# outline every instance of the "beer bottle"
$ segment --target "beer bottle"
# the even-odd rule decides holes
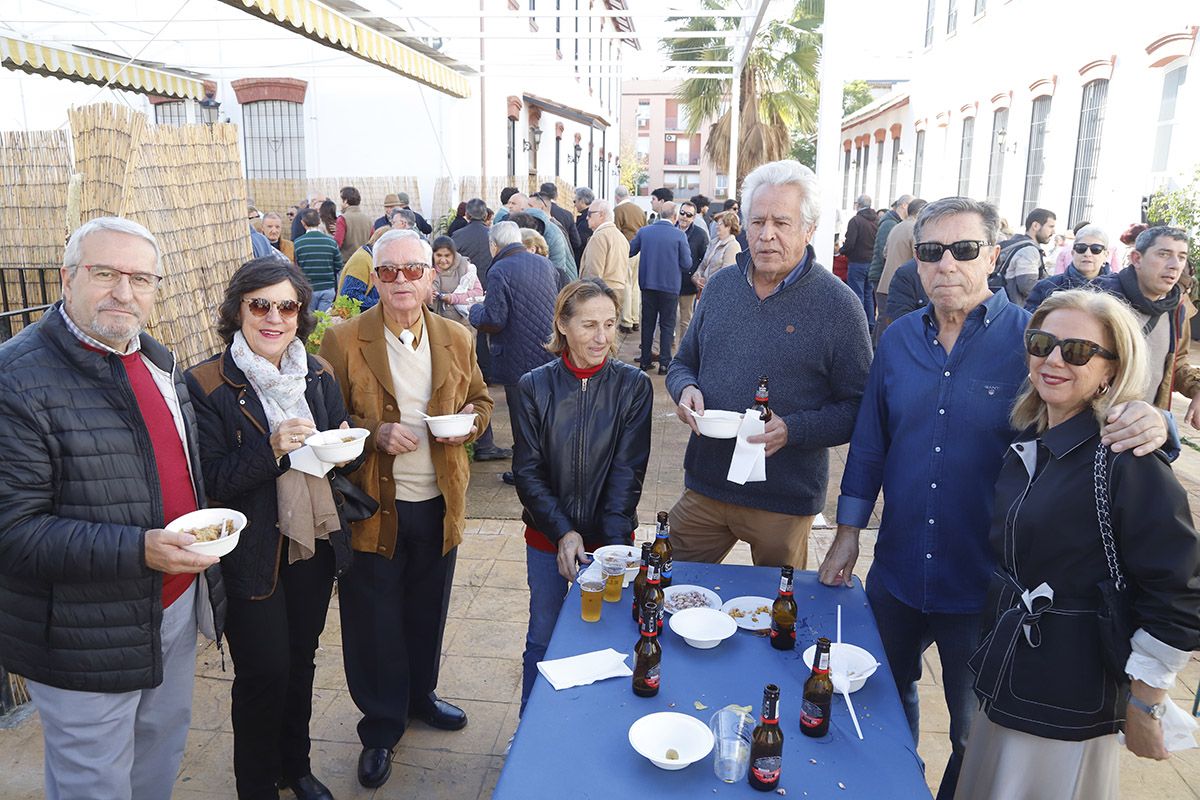
[[[671,585],[673,561],[672,554],[672,548],[669,537],[669,531],[668,512],[660,511],[657,515],[656,536],[653,546],[653,551],[659,555],[661,560],[660,575],[660,581],[663,588],[667,588]]]
[[[663,621],[663,612],[665,597],[660,584],[660,559],[658,553],[651,552],[649,556],[646,577],[646,584],[643,592],[642,603],[643,610],[647,604],[654,604],[658,614],[657,629],[661,632]]]
[[[772,413],[769,407],[768,378],[765,374],[759,377],[754,400],[754,410],[758,412],[761,420],[765,423],[771,419]]]
[[[780,779],[784,737],[779,725],[779,704],[780,690],[776,684],[767,684],[764,690],[761,719],[752,736],[748,780],[753,788],[762,791],[771,791],[778,787]]]
[[[795,646],[796,632],[797,606],[793,596],[793,566],[786,565],[781,568],[781,577],[778,596],[772,606],[770,638],[771,644],[777,650],[792,650]]]
[[[640,607],[642,595],[645,589],[649,555],[652,548],[652,542],[643,542],[642,548],[641,562],[639,572],[634,581],[632,595],[632,616],[635,622],[640,625]]]
[[[648,602],[643,605],[640,623],[640,636],[634,650],[633,692],[639,697],[653,697],[658,693],[660,685],[661,646],[657,638],[659,632],[658,628],[659,606],[652,602]]]
[[[830,639],[822,637],[817,640],[817,647],[811,674],[805,684],[800,719],[802,733],[810,737],[821,737],[828,733],[832,698],[834,690],[830,672]]]

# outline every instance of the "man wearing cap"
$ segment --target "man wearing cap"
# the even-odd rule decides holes
[[[414,209],[410,208],[410,199],[408,193],[404,192],[400,192],[396,195],[388,195],[396,198],[396,205],[401,208],[410,209],[414,214],[417,221],[417,230],[422,234],[428,237],[432,232],[432,227],[423,216]]]
[[[398,194],[394,193],[388,193],[383,200],[384,214],[373,222],[373,229],[387,228],[391,226],[390,218],[393,210],[400,207]]]

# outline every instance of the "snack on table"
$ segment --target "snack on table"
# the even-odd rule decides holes
[[[191,529],[182,530],[181,533],[190,534],[194,536],[197,543],[216,541],[226,535],[232,533],[233,525],[233,521],[229,519],[225,519],[218,523]]]
[[[746,617],[746,613],[740,609],[735,607],[730,609],[728,613],[732,618],[736,619],[740,619]]]
[[[670,611],[674,612],[691,608],[705,608],[709,607],[708,599],[702,592],[692,591],[673,593],[667,602]]]

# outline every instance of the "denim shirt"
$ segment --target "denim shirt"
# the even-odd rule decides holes
[[[880,342],[859,411],[842,480],[837,523],[865,528],[881,487],[886,495],[871,575],[907,606],[929,613],[977,613],[983,606],[994,561],[988,542],[995,484],[1007,446],[1015,436],[1007,417],[1027,371],[1022,335],[1031,315],[999,292],[970,312],[949,355],[942,348],[932,307],[900,318],[889,327]]]

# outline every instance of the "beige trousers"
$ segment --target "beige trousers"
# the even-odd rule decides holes
[[[694,561],[708,563],[721,563],[739,539],[750,544],[754,564],[760,566],[777,566],[790,565],[799,570],[807,569],[808,539],[815,516],[796,516],[750,508],[712,499],[686,488],[670,512],[671,536],[674,558],[678,561]]]
[[[675,347],[677,351],[692,318],[697,295],[692,294],[690,295],[680,295],[678,301],[678,309],[675,340]]]
[[[638,270],[640,259],[640,255],[629,258],[629,266],[628,279],[622,307],[622,324],[629,328],[640,323],[641,315],[641,294],[638,279]]]

